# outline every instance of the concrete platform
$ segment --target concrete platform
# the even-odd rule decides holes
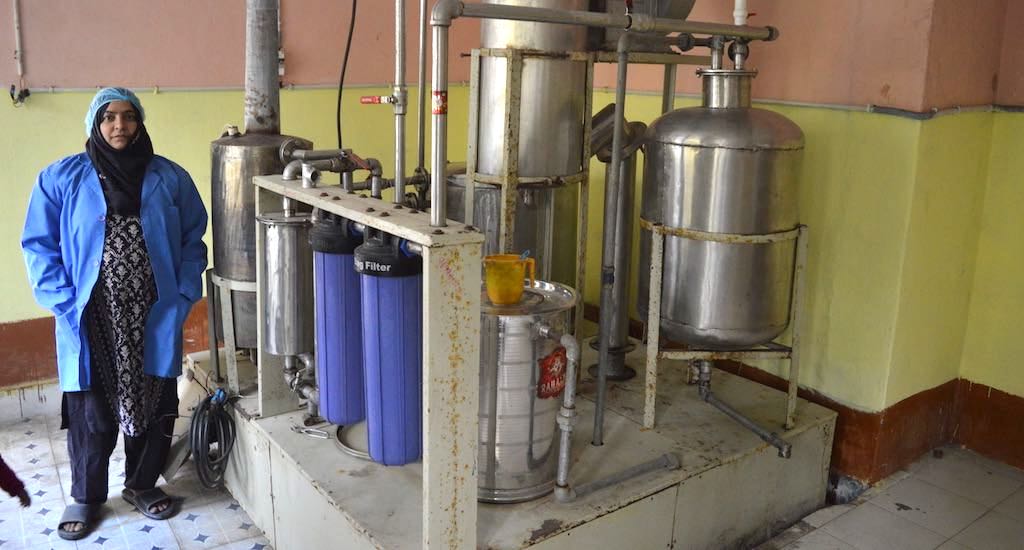
[[[659,373],[657,426],[652,430],[642,430],[643,390],[642,359],[637,350],[626,361],[642,373],[632,381],[609,384],[603,447],[591,446],[594,384],[585,379],[581,385],[580,417],[574,437],[571,482],[577,486],[672,452],[683,464],[677,471],[661,470],[583,497],[572,504],[558,504],[549,496],[522,504],[478,505],[478,548],[567,548],[585,545],[596,548],[744,548],[768,539],[775,532],[823,505],[836,413],[803,400],[799,401],[796,428],[783,433],[785,394],[717,370],[712,385],[719,397],[764,425],[775,429],[794,446],[791,459],[778,458],[776,450],[698,398],[696,388],[685,384],[685,368],[681,362],[663,361]],[[228,488],[278,550],[306,548],[420,548],[422,465],[386,467],[342,453],[334,439],[316,439],[290,431],[303,420],[301,410],[268,418],[247,418],[245,410],[251,398],[238,401],[238,438],[227,476]],[[594,352],[584,345],[584,366],[594,363]],[[202,356],[191,356],[194,369],[204,369]]]

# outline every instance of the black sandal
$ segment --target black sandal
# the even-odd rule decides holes
[[[148,518],[156,520],[165,520],[176,514],[176,503],[174,499],[159,488],[138,491],[126,488],[122,492],[122,496],[124,500],[136,507],[138,511]],[[152,512],[151,508],[162,503],[166,503],[167,507],[163,510],[159,512]]]
[[[60,538],[67,540],[79,540],[87,536],[92,532],[93,522],[101,505],[99,504],[93,504],[71,503],[65,509],[58,525],[58,534]],[[65,526],[72,523],[79,523],[83,526],[81,530],[75,531],[65,530]]]

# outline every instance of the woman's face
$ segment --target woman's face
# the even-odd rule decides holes
[[[117,150],[124,150],[135,136],[139,125],[136,111],[129,101],[116,100],[108,104],[100,122],[100,132],[106,142],[113,148]]]

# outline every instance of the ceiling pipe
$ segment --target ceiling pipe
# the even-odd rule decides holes
[[[278,23],[279,13],[278,0],[247,0],[246,23],[245,92],[244,133],[268,134],[280,134],[280,106],[278,72],[279,32]]]

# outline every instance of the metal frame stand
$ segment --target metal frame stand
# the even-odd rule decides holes
[[[790,363],[784,428],[788,430],[794,428],[797,393],[799,385],[799,333],[802,312],[807,248],[807,227],[802,224],[791,230],[774,234],[748,235],[709,233],[688,229],[668,227],[641,218],[641,227],[651,231],[651,254],[648,317],[646,321],[647,343],[645,349],[646,381],[645,388],[644,427],[649,429],[655,427],[655,417],[658,365],[660,358],[692,361],[780,359],[788,359]],[[726,351],[696,349],[667,351],[660,348],[660,316],[665,236],[683,237],[688,239],[738,244],[762,244],[796,239],[793,288],[790,312],[791,346],[771,342],[758,348]],[[781,455],[784,451],[779,441],[768,441],[773,435],[762,429],[758,430],[754,424],[730,408],[732,412],[725,410],[710,392],[710,370],[705,369],[707,399],[703,388],[700,397],[715,406],[780,449]]]
[[[258,176],[253,179],[257,189],[257,211],[280,204],[281,195],[407,240],[420,246],[423,258],[423,370],[422,547],[427,548],[472,548],[476,547],[477,511],[477,472],[481,275],[482,233],[452,220],[443,228],[431,226],[428,214],[376,199],[345,193],[340,187],[302,188],[300,183],[285,181],[279,176]],[[280,358],[262,352],[262,304],[258,293],[258,314],[260,409],[265,417],[271,409],[280,412],[297,403],[294,393],[284,387]],[[257,265],[261,266],[262,236],[257,232]],[[273,391],[284,388],[282,392],[263,394],[264,386]],[[257,269],[257,285],[266,276]]]
[[[510,253],[515,230],[515,219],[518,186],[522,184],[543,184],[556,188],[579,183],[577,218],[577,249],[575,287],[579,295],[583,295],[585,266],[590,147],[591,118],[593,91],[593,66],[595,55],[584,52],[544,52],[532,50],[483,48],[473,50],[471,58],[469,129],[467,159],[467,178],[464,219],[472,224],[476,183],[495,185],[501,188],[501,215],[502,225],[499,235],[499,248],[502,253]],[[567,59],[586,62],[583,147],[580,172],[564,176],[520,177],[518,171],[523,61],[529,58]],[[479,136],[479,96],[481,57],[506,57],[505,126],[502,171],[497,175],[480,174],[476,170],[477,152],[476,147]],[[583,300],[579,299],[574,316],[574,335],[578,335],[583,315]]]
[[[237,350],[234,327],[232,291],[256,293],[256,283],[226,279],[215,274],[212,269],[207,269],[206,278],[208,301],[208,326],[210,358],[218,383],[223,382],[223,377],[218,350],[218,340],[216,336],[216,326],[222,326],[225,356],[227,381],[230,394],[238,395],[240,391],[240,385],[238,371]]]

